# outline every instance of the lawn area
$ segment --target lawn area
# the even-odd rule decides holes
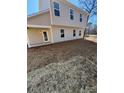
[[[27,77],[27,93],[97,93],[97,43],[81,39],[78,40],[68,41],[67,42],[59,43],[51,45],[43,46],[41,47],[31,48],[27,50],[28,55],[27,53],[28,58],[27,63],[28,72]]]
[[[43,67],[51,63],[56,63],[66,61],[71,58],[77,56],[82,56],[87,57],[92,60],[96,61],[97,49],[97,43],[81,39],[77,40],[76,40],[64,42],[50,45],[39,47],[38,47],[27,49],[27,58],[28,56],[27,63],[27,68],[28,72],[29,72],[36,69]]]

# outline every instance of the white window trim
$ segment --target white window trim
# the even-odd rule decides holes
[[[82,16],[80,16],[80,18],[79,21],[81,22],[80,20],[81,18],[83,23],[83,18],[83,14],[80,13]]]
[[[61,15],[61,13],[60,8],[61,10],[60,2],[56,1],[54,1],[53,4],[53,8],[54,16],[57,16],[55,14],[55,10],[58,10],[60,13],[60,17]],[[55,8],[54,7],[54,2],[59,4],[59,9]],[[57,17],[59,17],[58,15]]]
[[[62,35],[61,30],[64,30],[64,37],[59,36],[62,38],[65,38],[65,30],[66,29],[62,28],[60,30],[59,28],[60,35]]]
[[[79,31],[79,35],[81,38],[82,34],[82,31],[80,29]],[[81,31],[81,36],[80,34]]]
[[[45,42],[49,42],[49,35],[47,30],[43,30],[42,32],[43,42]],[[45,38],[43,32],[46,32],[48,37],[48,40],[46,41],[45,40]]]
[[[74,9],[70,8],[69,9],[69,16],[70,20],[72,20],[73,21],[75,19],[74,15],[75,17],[75,13]],[[73,10],[73,20],[71,18],[70,17],[71,15],[70,10]]]
[[[74,29],[73,30],[73,37],[76,38],[76,29]],[[75,30],[75,37],[74,34],[74,30]]]

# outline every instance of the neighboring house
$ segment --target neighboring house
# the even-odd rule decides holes
[[[27,39],[28,47],[32,47],[45,45],[55,43],[60,42],[77,39],[83,38],[83,36],[84,30],[86,26],[86,22],[88,13],[80,9],[72,4],[66,0],[39,0],[39,12],[28,16],[27,21]]]

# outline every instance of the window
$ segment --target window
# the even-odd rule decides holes
[[[79,36],[81,36],[81,29],[79,32]]]
[[[55,16],[60,16],[60,10],[59,3],[55,2],[54,3],[54,12]]]
[[[82,14],[80,14],[80,22],[82,22]]]
[[[73,37],[77,36],[76,35],[76,31],[74,29],[73,31]]]
[[[44,40],[44,41],[48,41],[48,37],[47,32],[43,32]]]
[[[60,30],[61,34],[61,38],[64,38],[64,29],[62,29]]]
[[[74,20],[74,10],[70,9],[70,19],[73,20]]]

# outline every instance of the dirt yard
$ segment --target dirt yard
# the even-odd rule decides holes
[[[85,37],[85,40],[88,40],[93,42],[97,42],[97,35],[90,35],[87,37]]]
[[[75,56],[82,56],[86,57],[86,56],[92,59],[92,57],[96,57],[97,49],[97,44],[93,42],[87,41],[82,39],[78,39],[80,40],[69,41],[61,43],[59,43],[51,45],[39,47],[33,48],[28,49],[27,52],[27,68],[28,72],[29,72],[35,69],[43,67],[51,63],[62,62],[60,61],[65,61]]]
[[[97,88],[97,43],[81,39],[79,40],[77,40],[60,43],[55,44],[51,45],[33,48],[27,50],[27,54],[28,58],[27,62],[28,74],[27,82],[28,86],[27,93],[98,93],[96,92]]]

